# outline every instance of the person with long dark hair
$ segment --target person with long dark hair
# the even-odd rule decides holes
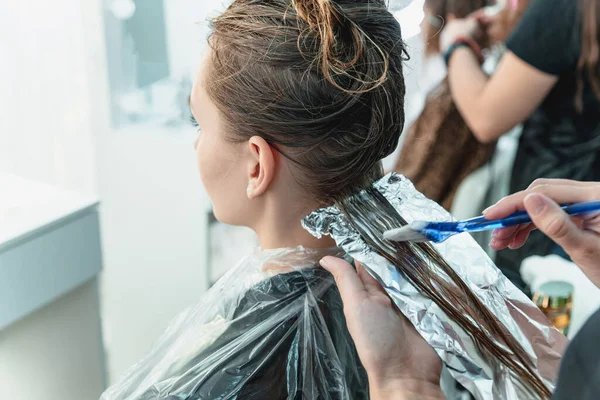
[[[490,161],[495,149],[495,143],[480,143],[474,136],[462,117],[453,101],[448,81],[444,76],[446,72],[442,55],[440,53],[440,34],[446,21],[458,18],[463,18],[485,6],[485,0],[426,0],[423,6],[425,17],[421,25],[425,49],[424,71],[435,71],[437,76],[430,73],[424,76],[430,80],[423,83],[429,87],[425,94],[423,108],[420,114],[404,135],[404,139],[394,170],[410,179],[417,189],[427,197],[437,202],[447,210],[451,210],[455,196],[463,180],[472,173]]]
[[[511,193],[526,189],[536,178],[561,178],[588,181],[600,181],[600,113],[599,40],[600,2],[596,0],[531,0],[518,24],[506,41],[507,50],[493,75],[489,78],[480,67],[480,48],[474,41],[485,31],[486,19],[483,15],[449,22],[442,33],[441,46],[448,64],[449,80],[453,97],[464,119],[481,142],[493,142],[514,126],[523,123],[523,130],[513,169],[510,187]],[[511,280],[521,287],[526,287],[519,274],[520,263],[530,255],[564,254],[560,247],[536,231],[524,246],[514,251],[498,251],[495,262]]]

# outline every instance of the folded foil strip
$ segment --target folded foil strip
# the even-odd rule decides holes
[[[329,234],[345,252],[358,261],[380,282],[400,310],[412,323],[423,337],[436,351],[453,377],[478,399],[521,399],[531,397],[497,360],[484,359],[477,350],[474,342],[465,331],[450,319],[432,300],[423,296],[405,279],[395,267],[373,251],[352,226],[347,216],[335,206],[314,211],[302,221],[304,228],[317,237]],[[533,360],[539,374],[553,390],[561,358],[568,340],[553,327],[539,309],[501,273],[484,251],[468,234],[461,234],[434,246],[437,250],[482,301],[514,335]],[[452,219],[451,215],[440,206],[419,193],[408,179],[398,174],[389,174],[373,185],[409,223],[415,220],[430,221],[447,221]]]

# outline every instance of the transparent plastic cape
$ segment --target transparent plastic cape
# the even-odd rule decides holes
[[[133,367],[113,386],[102,395],[101,400],[208,399],[368,399],[367,377],[346,327],[341,298],[331,275],[316,265],[324,255],[345,256],[339,249],[320,251],[298,248],[258,252],[241,260],[239,264],[226,273],[203,297],[200,303],[184,312],[175,319],[147,357]]]
[[[450,320],[435,303],[422,295],[404,279],[395,267],[369,247],[352,226],[346,216],[339,208],[332,206],[314,212],[304,219],[303,226],[315,236],[330,235],[347,254],[363,264],[368,271],[382,284],[400,310],[412,323],[423,337],[436,351],[454,378],[473,394],[476,399],[518,399],[529,398],[498,361],[482,359],[473,341],[465,331]],[[513,334],[534,361],[538,372],[550,388],[553,388],[562,355],[568,340],[555,329],[537,307],[501,273],[486,254],[468,234],[462,234],[434,246],[438,251],[481,300]],[[453,217],[441,207],[418,192],[409,180],[399,174],[390,174],[373,184],[374,188],[385,197],[408,223],[415,220],[430,221],[448,221]]]

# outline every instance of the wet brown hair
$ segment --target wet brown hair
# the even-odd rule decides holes
[[[438,29],[438,34],[427,39],[426,52],[427,54],[440,53],[439,34],[447,22],[446,20],[449,15],[452,15],[457,18],[463,18],[486,5],[486,0],[425,0],[424,5],[439,21],[439,25],[433,25],[434,28]],[[432,24],[428,21],[424,21],[427,23]]]
[[[340,209],[348,216],[351,223],[369,247],[395,267],[417,290],[438,305],[450,319],[460,326],[473,340],[479,352],[485,360],[495,359],[499,361],[500,369],[495,369],[491,376],[497,376],[505,366],[528,398],[550,399],[550,392],[537,373],[530,357],[513,335],[481,301],[463,280],[430,243],[393,242],[382,239],[384,231],[407,225],[406,221],[379,191],[371,187],[338,202]]]
[[[205,86],[210,97],[220,109],[232,140],[246,140],[258,134],[295,163],[296,178],[314,198],[327,205],[333,199],[342,198],[370,183],[381,174],[380,160],[395,151],[404,123],[404,102],[405,88],[402,68],[406,55],[399,25],[382,0],[236,0],[213,24],[213,33],[209,41],[213,51]]]
[[[381,196],[374,196],[371,202],[352,203],[353,196],[382,176],[381,160],[396,148],[404,123],[404,89],[403,65],[406,55],[399,25],[382,0],[234,0],[230,7],[212,23],[213,33],[209,40],[212,52],[205,84],[206,90],[221,112],[228,138],[235,141],[246,141],[257,134],[292,161],[295,177],[309,196],[322,205],[338,203],[374,250],[391,261],[406,278],[432,300],[473,338],[483,356],[496,358],[515,375],[523,387],[542,398],[549,398],[549,392],[532,367],[533,363],[518,342],[483,304],[433,248],[403,244],[381,243],[381,224],[398,226],[405,223]],[[448,278],[441,278],[440,269]]]
[[[600,56],[600,52],[599,37],[600,31],[599,27],[600,23],[600,1],[596,0],[580,0],[580,11],[582,30],[582,44],[580,57],[577,66],[577,70],[578,76],[577,83],[576,108],[579,112],[583,112],[583,95],[584,79],[587,78],[596,97],[600,100],[600,79],[598,75],[598,64]]]

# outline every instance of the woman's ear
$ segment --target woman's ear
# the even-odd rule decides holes
[[[262,138],[258,136],[253,136],[248,142],[249,149],[251,157],[248,169],[248,182],[247,195],[249,200],[258,197],[265,193],[271,184],[275,175],[275,158],[274,149]]]

